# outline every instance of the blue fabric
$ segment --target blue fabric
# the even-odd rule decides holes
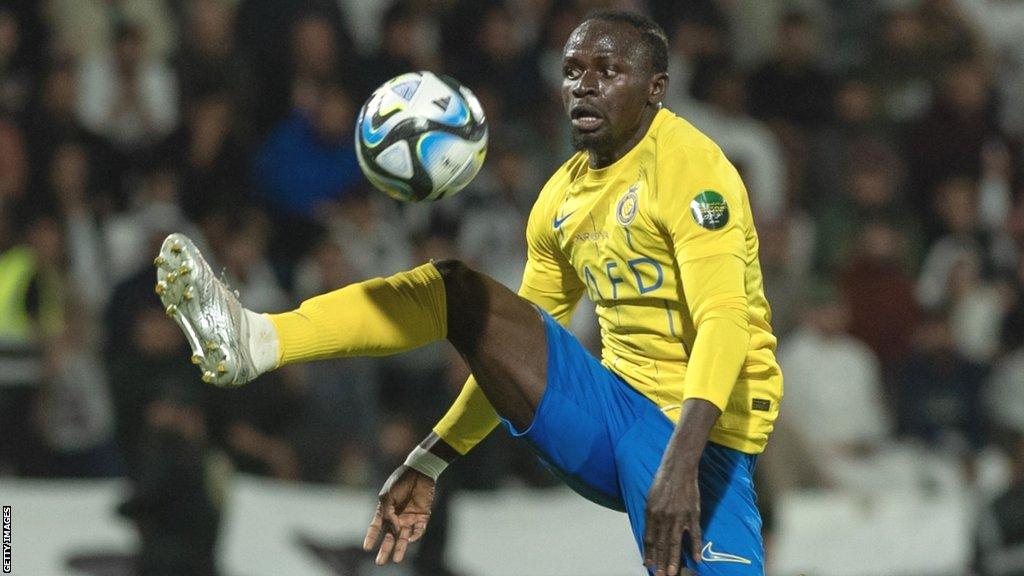
[[[516,430],[508,421],[504,422],[513,435],[524,438],[538,453],[543,461],[572,488],[585,497],[606,507],[627,512],[637,544],[642,550],[646,497],[675,424],[654,404],[627,384],[588,353],[575,338],[546,313],[542,313],[547,339],[547,387],[533,422],[526,430]],[[752,477],[757,457],[709,442],[702,457],[698,478],[701,496],[704,561],[696,564],[687,556],[686,565],[700,576],[763,575],[763,550],[760,515],[757,508]]]
[[[361,181],[361,174],[351,137],[344,137],[335,142],[324,141],[317,133],[308,119],[299,113],[295,113],[276,127],[255,156],[253,166],[255,179],[261,190],[275,207],[282,208],[293,214],[313,217],[317,206],[326,201],[339,199],[352,187]]]

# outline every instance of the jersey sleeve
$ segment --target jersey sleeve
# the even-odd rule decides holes
[[[548,312],[563,326],[567,325],[584,291],[584,286],[566,259],[557,249],[557,242],[544,202],[538,201],[531,213],[527,227],[527,262],[519,295]],[[499,422],[499,417],[472,376],[467,381],[453,405],[432,430],[462,455],[467,453],[493,431]]]
[[[696,398],[707,400],[724,412],[746,358],[750,338],[748,309],[744,283],[745,263],[732,254],[718,254],[685,262],[679,265],[681,278],[696,331],[696,336],[690,355],[685,377],[683,399]]]
[[[745,273],[747,260],[746,227],[750,217],[749,202],[745,188],[736,170],[718,148],[679,146],[659,162],[657,216],[665,232],[671,239],[688,308],[696,330],[696,336],[689,358],[684,384],[684,399],[699,398],[711,402],[724,411],[746,357],[749,343],[749,314],[745,283]]]
[[[747,261],[746,237],[744,226],[749,210],[746,190],[736,170],[719,150],[681,146],[669,152],[658,163],[658,187],[655,217],[666,234],[672,239],[674,254],[679,264],[718,254],[732,254]]]

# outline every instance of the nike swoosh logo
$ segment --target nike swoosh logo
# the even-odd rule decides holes
[[[575,213],[575,210],[565,215],[561,218],[555,217],[553,221],[553,229],[559,229],[564,222]]]
[[[751,561],[743,557],[731,554],[716,552],[712,550],[713,541],[709,541],[703,548],[701,551],[701,560],[707,562],[730,562],[751,565]]]

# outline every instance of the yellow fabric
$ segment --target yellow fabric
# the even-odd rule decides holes
[[[26,306],[26,298],[31,282],[36,270],[34,255],[30,249],[23,247],[15,247],[0,254],[0,338],[28,341],[32,336],[32,324]]]
[[[267,315],[277,331],[279,346],[279,366],[302,361],[351,356],[381,356],[407,351],[446,337],[446,304],[443,280],[433,263],[385,278],[377,278],[351,285],[303,302],[296,311]]]
[[[61,280],[54,273],[38,267],[35,253],[29,247],[14,247],[0,254],[0,339],[21,342],[29,342],[40,335],[47,336],[59,333],[64,324],[64,303]],[[39,303],[38,318],[33,321],[26,306],[29,289],[34,279],[36,280],[39,292]]]
[[[463,456],[490,434],[499,423],[499,417],[472,376],[467,381],[453,404],[432,430]]]
[[[680,117],[662,109],[643,139],[621,159],[604,169],[590,170],[586,153],[576,153],[548,181],[535,204],[527,227],[528,259],[520,294],[565,320],[584,291],[596,305],[603,345],[601,362],[676,419],[683,399],[694,397],[707,399],[725,410],[709,437],[715,442],[753,455],[763,450],[776,418],[782,394],[782,376],[774,355],[776,340],[770,328],[770,310],[764,296],[758,254],[758,242],[747,193],[736,171],[713,142]],[[490,432],[497,420],[474,386],[470,386],[435,431],[462,453]]]

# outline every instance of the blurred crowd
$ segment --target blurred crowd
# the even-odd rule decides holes
[[[1024,7],[1014,0],[633,0],[4,0],[0,10],[0,477],[128,477],[134,490],[119,510],[140,529],[139,574],[212,574],[223,483],[233,469],[282,479],[376,486],[444,411],[466,377],[466,368],[444,344],[391,359],[346,359],[286,368],[235,391],[201,384],[184,340],[153,294],[152,256],[167,232],[190,233],[248,307],[266,312],[288,310],[307,297],[365,278],[393,273],[430,258],[461,258],[515,289],[524,263],[524,221],[541,184],[572,153],[559,95],[562,45],[587,10],[612,7],[646,11],[665,28],[670,40],[669,106],[717,141],[745,178],[761,238],[761,260],[786,380],[783,416],[760,469],[766,518],[774,496],[789,490],[968,490],[979,495],[978,573],[1022,575],[1024,505]],[[471,87],[487,111],[491,142],[485,167],[466,191],[437,205],[399,205],[367,186],[355,159],[352,134],[358,108],[378,84],[404,71],[443,71]],[[554,484],[526,452],[499,433],[445,478],[440,498],[459,488]],[[439,513],[416,565],[421,574],[444,575],[444,513]],[[583,305],[573,328],[591,349],[600,346],[593,317]]]

